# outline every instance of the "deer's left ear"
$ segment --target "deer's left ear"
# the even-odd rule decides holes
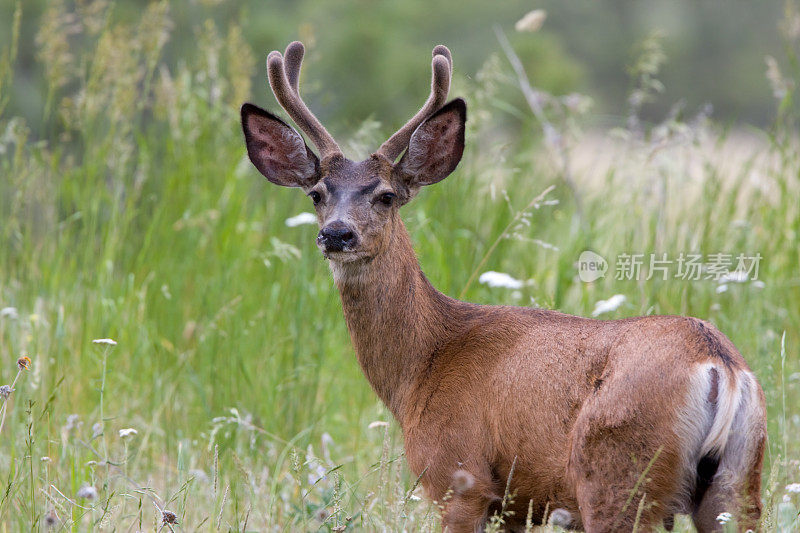
[[[412,196],[419,187],[439,182],[449,175],[457,166],[463,154],[465,137],[466,105],[463,99],[457,98],[448,103],[420,124],[411,136],[407,150],[395,167],[400,179],[408,188]]]

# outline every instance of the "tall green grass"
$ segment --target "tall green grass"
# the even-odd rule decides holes
[[[3,530],[56,529],[310,530],[352,528],[413,530],[437,528],[437,508],[425,500],[403,461],[399,430],[371,391],[357,366],[327,266],[314,245],[315,226],[286,227],[285,219],[312,208],[299,192],[268,185],[247,162],[238,122],[238,105],[250,96],[249,76],[256,63],[237,27],[216,28],[212,21],[197,29],[197,53],[178,66],[163,64],[159,53],[173,31],[167,2],[152,4],[139,20],[116,22],[103,11],[80,18],[56,0],[40,23],[39,58],[49,76],[43,138],[33,138],[23,120],[0,114],[0,326],[0,383],[13,381],[21,355],[33,359],[2,406],[5,419],[0,438],[0,524]],[[753,132],[744,146],[709,121],[672,116],[660,124],[610,132],[593,142],[579,130],[586,117],[547,96],[584,209],[580,220],[560,164],[537,136],[516,141],[498,127],[495,117],[512,111],[533,132],[538,126],[527,109],[513,109],[493,97],[499,83],[509,83],[510,67],[494,56],[475,80],[457,79],[453,93],[466,96],[470,109],[467,153],[458,170],[445,181],[422,192],[403,212],[423,269],[437,287],[455,297],[478,269],[503,271],[529,282],[518,292],[471,283],[464,297],[475,302],[537,305],[588,316],[598,300],[623,293],[627,302],[608,318],[651,313],[689,314],[712,320],[736,343],[758,376],[767,394],[770,438],[765,479],[765,528],[776,532],[798,527],[799,496],[783,488],[800,480],[800,362],[798,356],[800,313],[800,162],[790,105],[782,105],[775,129]],[[618,253],[689,252],[761,253],[760,285],[731,283],[725,293],[712,281],[615,281],[613,259]],[[611,259],[609,275],[589,285],[578,281],[575,261],[585,248]],[[369,121],[344,141],[351,154],[363,155],[381,142],[380,127]],[[13,44],[0,61],[0,89],[13,84]],[[552,184],[556,189],[533,206],[529,202]],[[263,102],[266,87],[256,87],[255,99]],[[99,338],[114,338],[116,345],[92,343]],[[120,429],[136,429],[123,439]]]

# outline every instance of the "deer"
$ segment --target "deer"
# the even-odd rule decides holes
[[[268,80],[277,101],[318,150],[318,156],[295,129],[272,113],[246,102],[240,112],[248,158],[270,183],[300,189],[312,200],[320,228],[315,242],[330,266],[357,361],[370,385],[401,427],[407,464],[430,498],[442,506],[442,529],[451,532],[481,531],[495,513],[504,512],[506,528],[521,530],[529,513],[535,523],[546,518],[547,510],[559,509],[560,526],[593,532],[673,527],[675,514],[688,514],[699,532],[723,530],[716,518],[723,512],[733,513],[741,529],[756,529],[762,509],[760,490],[766,431],[765,397],[756,377],[731,341],[708,321],[683,316],[647,316],[609,320],[590,319],[541,308],[483,305],[459,301],[436,290],[422,271],[399,211],[423,188],[439,182],[455,171],[465,148],[466,101],[458,97],[446,103],[452,76],[452,54],[443,44],[433,48],[431,92],[421,109],[364,161],[350,161],[300,97],[299,80],[305,46],[296,41],[267,55]]]

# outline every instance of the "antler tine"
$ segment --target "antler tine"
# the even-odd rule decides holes
[[[452,74],[452,64],[453,64],[451,52],[446,46],[442,45],[438,45],[434,48],[432,53],[433,57],[440,55],[444,56],[448,61],[450,70],[450,74]]]
[[[299,80],[300,70],[305,51],[302,43],[298,41],[293,41],[288,45],[284,54],[284,69],[288,78],[290,86],[299,97]]]
[[[423,107],[399,130],[380,146],[378,153],[393,161],[406,147],[415,129],[431,114],[440,108],[444,103],[448,94],[452,71],[452,57],[448,48],[443,45],[438,45],[433,50],[431,92]]]
[[[341,153],[341,150],[333,138],[304,103],[299,94],[299,73],[304,51],[302,43],[296,41],[287,46],[285,59],[278,51],[273,51],[268,55],[267,64],[269,83],[277,100],[299,128],[306,133],[320,152],[320,158],[323,159],[328,156]]]

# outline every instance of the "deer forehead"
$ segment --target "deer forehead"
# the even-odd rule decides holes
[[[360,191],[366,193],[372,192],[391,183],[392,165],[387,159],[377,155],[374,155],[363,161],[355,162],[343,157],[328,158],[321,163],[320,182],[331,194],[341,190],[352,191]]]

